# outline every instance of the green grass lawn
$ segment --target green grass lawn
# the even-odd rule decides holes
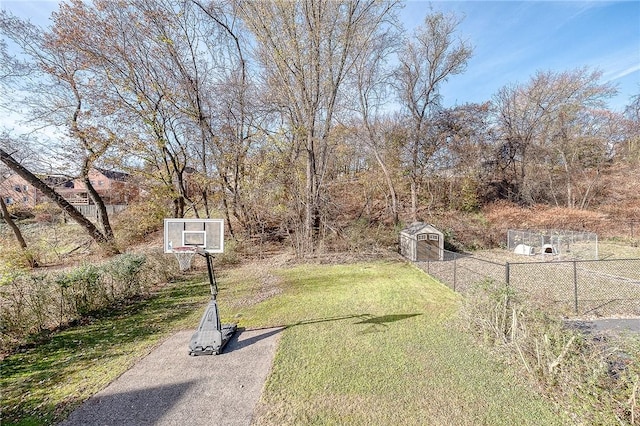
[[[338,266],[302,266],[278,272],[282,292],[276,297],[235,312],[245,327],[284,325],[283,331],[271,374],[260,402],[256,423],[262,425],[338,424],[361,425],[467,425],[562,424],[548,402],[523,385],[450,325],[459,305],[459,297],[414,267],[398,262],[376,262],[372,263]]]
[[[561,424],[551,404],[523,385],[502,366],[474,346],[468,338],[451,326],[459,305],[459,297],[414,267],[401,262],[374,262],[340,266],[306,265],[269,271],[267,266],[223,270],[219,275],[222,322],[233,320],[245,328],[284,326],[270,377],[267,381],[254,422],[261,425],[342,424],[464,425]],[[166,337],[177,330],[196,327],[208,297],[208,286],[202,279],[170,285],[153,298],[98,317],[84,325],[65,330],[46,342],[8,357],[2,363],[2,424],[48,424],[64,418],[70,409],[112,381]]]

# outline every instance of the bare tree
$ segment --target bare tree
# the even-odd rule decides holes
[[[264,69],[265,83],[273,103],[285,109],[289,129],[304,158],[306,183],[303,196],[300,200],[304,207],[304,215],[300,232],[304,237],[300,249],[303,253],[313,251],[320,228],[323,205],[323,190],[331,148],[331,131],[335,123],[335,115],[342,100],[344,81],[353,68],[354,63],[375,34],[392,15],[397,2],[361,1],[241,2],[242,17],[255,38],[260,64]]]
[[[472,211],[480,207],[481,200],[485,194],[487,182],[491,182],[493,178],[492,173],[487,173],[487,166],[492,162],[491,153],[493,151],[495,138],[491,124],[490,109],[490,102],[479,104],[465,104],[441,110],[434,118],[433,126],[436,130],[437,137],[441,139],[443,148],[437,155],[438,171],[447,178],[448,190],[440,190],[441,197],[446,195],[447,207],[466,211]]]
[[[22,51],[39,71],[27,85],[23,85],[22,90],[28,93],[22,104],[28,106],[33,122],[68,130],[68,144],[62,144],[61,156],[79,169],[81,178],[92,200],[98,209],[100,222],[106,238],[111,241],[115,248],[115,239],[104,202],[89,178],[89,172],[111,144],[112,137],[92,116],[94,111],[89,99],[97,98],[91,87],[91,72],[85,66],[85,58],[69,47],[65,40],[64,27],[58,23],[50,33],[32,24],[2,11],[0,23],[0,30],[20,47]]]
[[[253,139],[254,115],[250,107],[248,91],[250,87],[238,22],[231,7],[227,4],[192,0],[129,0],[118,3],[102,0],[95,0],[93,6],[75,0],[62,8],[58,17],[68,24],[81,21],[87,24],[68,34],[68,42],[88,59],[104,94],[103,111],[115,110],[129,126],[119,128],[125,143],[117,145],[117,152],[135,158],[148,178],[157,179],[173,200],[174,216],[182,217],[188,207],[199,217],[198,204],[204,207],[205,215],[210,215],[209,196],[214,187],[221,196],[228,220],[231,213],[244,227],[249,221],[243,198],[244,163]]]
[[[622,157],[628,159],[628,161],[637,163],[640,159],[640,93],[631,97],[630,102],[625,109],[624,115],[625,121],[625,142],[619,146],[618,154]]]
[[[599,155],[606,154],[605,140],[601,139],[593,146],[595,139],[588,135],[591,127],[587,125],[599,110],[604,109],[604,101],[616,92],[612,85],[599,83],[601,73],[583,68],[559,73],[549,72],[538,72],[527,84],[507,86],[501,89],[495,97],[496,119],[500,134],[499,162],[504,178],[513,192],[507,196],[514,201],[529,204],[547,192],[547,184],[536,177],[546,175],[550,185],[554,185],[554,173],[544,173],[548,166],[554,168],[559,164],[564,171],[566,192],[566,205],[572,208],[575,204],[574,190],[578,177],[574,173],[587,164],[581,163],[589,150],[600,144]],[[592,150],[588,161],[596,161]],[[603,156],[597,162],[602,163]]]
[[[194,133],[191,123],[181,115],[176,106],[184,100],[182,92],[175,86],[175,82],[167,72],[171,67],[166,48],[173,42],[162,27],[158,27],[158,22],[174,22],[179,13],[155,8],[156,3],[133,0],[120,3],[98,0],[91,4],[76,0],[63,4],[55,15],[56,31],[69,49],[81,55],[92,74],[95,90],[101,91],[95,106],[100,111],[103,125],[115,137],[111,148],[113,155],[121,159],[132,157],[146,178],[160,183],[165,194],[173,200],[174,216],[183,217],[187,205],[194,205],[189,198],[186,176],[193,153],[191,139]]]
[[[0,88],[3,92],[3,96],[0,99],[0,108],[7,110],[12,110],[11,97],[7,95],[15,88],[17,81],[28,77],[33,70],[31,64],[17,58],[9,53],[6,41],[2,39],[0,42]]]
[[[29,67],[25,63],[18,60],[9,54],[5,40],[0,40],[0,89],[6,94],[12,89],[15,78],[25,78],[29,73]],[[4,197],[0,196],[0,215],[11,229],[19,245],[25,254],[28,262],[32,267],[38,266],[37,262],[29,252],[27,244],[19,227],[12,218],[5,202]],[[0,103],[0,108],[5,109],[11,109],[11,105],[5,95]],[[4,182],[0,182],[0,188],[2,188]],[[3,135],[2,138],[6,139],[8,135]],[[5,177],[3,172],[0,179]]]
[[[390,56],[395,53],[398,47],[397,41],[400,36],[393,26],[389,26],[367,45],[354,63],[351,81],[357,101],[354,106],[362,122],[363,138],[366,142],[366,146],[373,155],[383,174],[390,198],[390,215],[395,226],[399,223],[398,197],[392,172],[385,159],[385,143],[388,139],[389,128],[393,126],[392,120],[384,110],[389,103],[391,83],[393,72],[388,63]]]
[[[224,87],[224,90],[217,90],[216,104],[213,108],[218,114],[218,126],[214,128],[211,123],[204,123],[206,130],[211,136],[220,180],[222,199],[227,218],[231,215],[246,229],[251,233],[255,220],[247,204],[247,188],[246,163],[250,148],[255,144],[258,118],[256,103],[252,99],[258,98],[251,80],[244,37],[244,29],[238,16],[238,10],[234,2],[222,2],[210,1],[206,6],[202,0],[191,0],[195,5],[203,11],[209,22],[219,33],[218,46],[222,51],[216,55],[227,58],[222,69],[222,79],[216,87]],[[229,229],[233,234],[233,228]]]
[[[430,116],[440,105],[440,87],[452,76],[465,72],[467,62],[472,55],[472,47],[465,41],[455,36],[460,20],[456,15],[446,15],[440,12],[434,12],[427,16],[423,25],[418,28],[406,43],[399,56],[400,64],[396,73],[397,88],[400,100],[407,113],[407,125],[409,130],[406,151],[407,170],[411,191],[411,219],[417,221],[418,195],[425,168],[438,148],[438,144],[441,140],[429,137]]]
[[[114,240],[101,231],[90,221],[86,218],[72,205],[68,201],[21,164],[13,158],[11,154],[0,147],[0,160],[4,163],[12,170],[19,175],[35,188],[41,192],[55,203],[75,221],[85,229],[96,243],[101,247],[105,254],[109,255],[118,254],[119,252]]]

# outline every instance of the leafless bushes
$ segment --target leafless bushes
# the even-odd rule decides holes
[[[634,425],[640,423],[640,339],[636,336],[615,337],[610,335],[590,336],[565,327],[561,320],[550,317],[532,301],[523,299],[513,288],[490,281],[485,281],[472,288],[465,299],[462,325],[486,345],[509,363],[518,367],[522,374],[539,386],[548,397],[556,402],[574,418],[577,424]]]
[[[159,254],[142,255],[138,254],[122,254],[99,266],[87,263],[67,271],[50,274],[18,272],[2,276],[3,283],[0,287],[0,351],[4,352],[25,342],[28,336],[64,326],[97,311],[107,308],[123,301],[141,296],[147,293],[152,286],[170,279],[173,272],[167,265],[166,259]]]

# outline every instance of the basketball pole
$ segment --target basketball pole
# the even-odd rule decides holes
[[[211,293],[214,299],[216,299],[218,291],[218,287],[214,269],[213,270],[212,257],[209,253],[205,251],[204,255],[206,259],[207,266],[209,279],[210,283]]]
[[[211,299],[202,318],[197,330],[191,338],[189,355],[205,355],[220,354],[226,344],[231,338],[237,329],[237,324],[221,324],[217,302],[218,286],[213,266],[212,257],[209,252],[199,250],[198,253],[206,258],[211,294]]]
[[[206,259],[207,266],[211,293],[212,297],[212,301],[215,305],[215,316],[216,328],[218,332],[221,332],[222,330],[217,304],[218,287],[213,265],[212,257],[209,253],[205,251],[204,255]]]

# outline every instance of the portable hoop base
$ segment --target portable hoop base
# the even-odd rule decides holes
[[[204,355],[220,354],[226,344],[231,338],[237,329],[237,324],[229,324],[221,325],[219,315],[218,307],[216,299],[218,290],[215,276],[212,264],[211,256],[206,251],[203,255],[206,259],[212,297],[204,313],[197,330],[193,335],[189,347],[189,354],[193,356]]]
[[[212,299],[207,307],[196,332],[193,335],[189,347],[189,354],[194,356],[199,355],[205,355],[220,354],[228,341],[230,340],[237,328],[237,324],[226,324],[221,326],[219,323],[219,317],[217,304],[216,300]]]

